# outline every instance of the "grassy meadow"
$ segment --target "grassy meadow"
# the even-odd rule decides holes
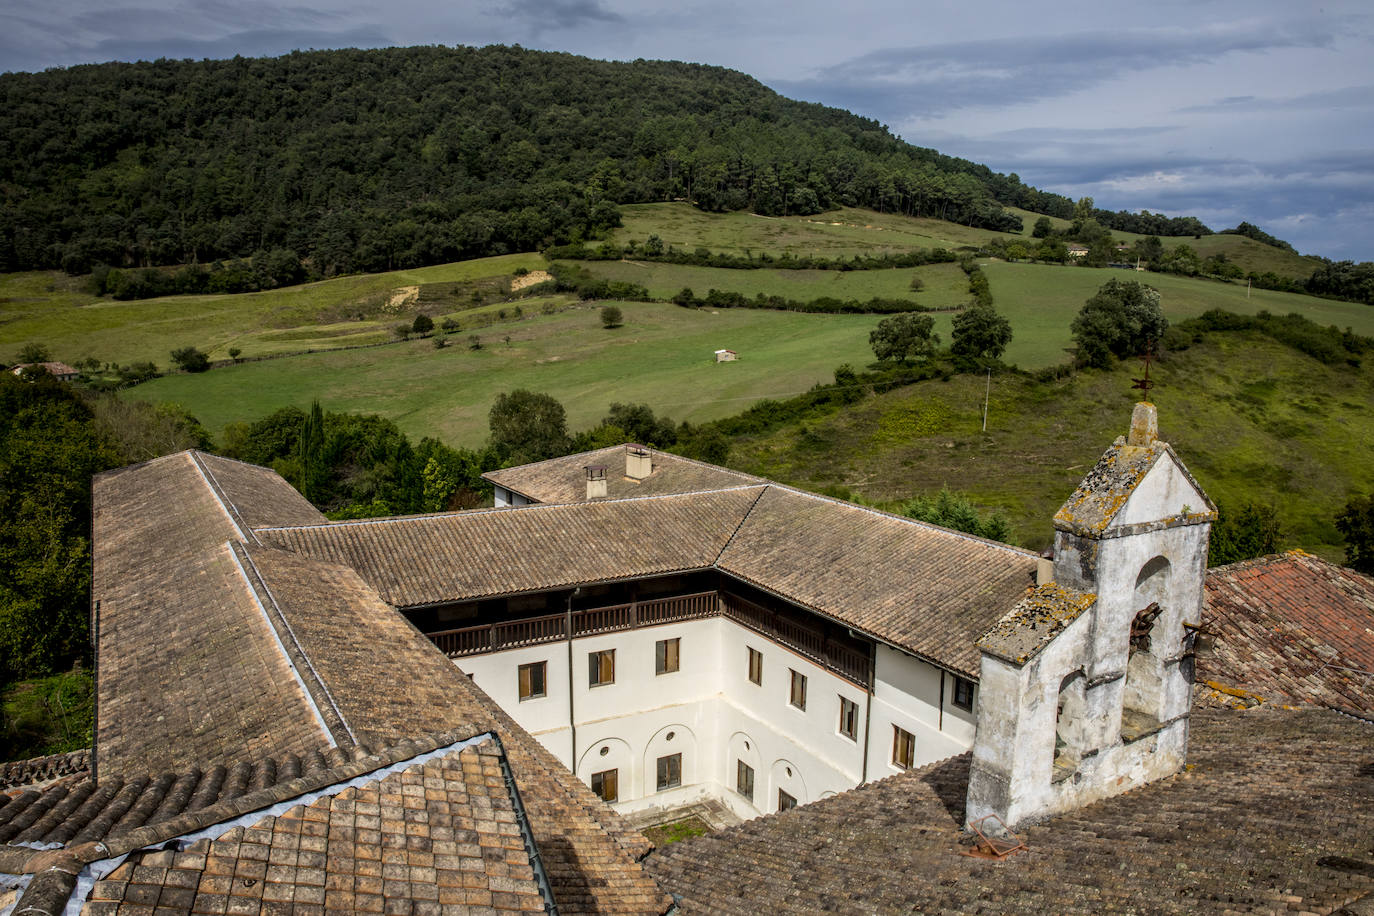
[[[316,397],[327,410],[383,414],[416,439],[431,435],[455,445],[477,446],[487,435],[487,413],[497,393],[523,387],[552,394],[567,407],[569,428],[584,429],[598,422],[612,402],[645,402],[676,420],[704,421],[736,413],[760,397],[786,397],[833,378],[833,368],[846,361],[860,366],[872,361],[867,334],[879,318],[865,315],[820,315],[760,310],[693,310],[666,303],[619,303],[626,324],[611,331],[601,327],[598,305],[575,306],[547,315],[527,303],[525,317],[481,330],[482,350],[468,349],[466,332],[450,336],[451,345],[439,350],[426,338],[374,348],[318,353],[218,368],[200,375],[173,374],[127,390],[126,397],[182,403],[216,435],[229,422],[251,420],[286,405],[306,406]],[[713,351],[731,348],[741,355],[737,362],[715,365]]]
[[[1008,515],[1020,543],[1038,549],[1052,540],[1051,516],[1110,442],[1128,429],[1137,366],[1126,362],[1111,372],[1086,372],[1043,384],[1022,376],[993,375],[987,432],[980,430],[986,379],[973,375],[930,381],[865,400],[845,411],[734,442],[731,465],[809,489],[839,486],[881,504],[948,486]],[[1330,367],[1256,334],[1214,335],[1156,365],[1154,399],[1160,410],[1160,436],[1169,441],[1214,501],[1237,509],[1249,500],[1276,506],[1287,542],[1339,561],[1341,540],[1331,521],[1351,493],[1366,490],[1374,474],[1374,425],[1368,421],[1374,393],[1374,365],[1355,370]]]
[[[966,245],[980,246],[990,238],[1016,238],[1015,234],[966,227],[944,221],[887,214],[853,208],[841,208],[812,216],[766,217],[742,212],[707,213],[682,202],[628,205],[621,206],[623,227],[614,231],[614,240],[621,244],[631,239],[641,243],[651,235],[658,235],[665,244],[688,250],[703,247],[738,255],[769,253],[835,257],[939,247],[951,249]]]
[[[1248,295],[1245,285],[1120,269],[1067,267],[1052,265],[991,261],[983,264],[997,307],[1012,323],[1015,335],[1003,359],[1028,370],[1065,361],[1072,343],[1070,324],[1082,305],[1110,278],[1139,281],[1160,290],[1163,313],[1174,323],[1216,308],[1249,315],[1264,309],[1279,315],[1297,311],[1318,324],[1350,327],[1359,334],[1374,336],[1374,308],[1358,303],[1343,302],[1283,292],[1252,289]],[[949,316],[937,316],[937,328],[948,331]]]
[[[82,280],[57,272],[0,273],[0,359],[12,359],[24,342],[40,341],[48,345],[57,359],[72,362],[87,357],[118,363],[149,360],[166,367],[172,349],[195,345],[214,359],[227,359],[230,346],[242,349],[244,358],[375,343],[389,339],[391,326],[407,316],[388,304],[398,289],[419,284],[471,280],[510,275],[518,268],[539,269],[546,265],[538,254],[520,254],[379,274],[353,275],[258,293],[175,296],[129,301],[98,298],[83,291]]]
[[[698,297],[704,297],[710,289],[739,293],[752,297],[760,293],[781,295],[791,299],[806,301],[826,296],[843,300],[866,300],[877,297],[912,300],[930,309],[958,309],[970,301],[967,276],[957,264],[934,264],[915,268],[854,271],[757,269],[753,270],[701,267],[629,260],[580,262],[590,273],[610,280],[632,282],[645,286],[654,298],[669,299],[684,287],[691,288]],[[911,291],[911,282],[916,276],[922,280],[923,288],[918,292]]]

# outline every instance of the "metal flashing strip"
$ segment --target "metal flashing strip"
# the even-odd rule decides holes
[[[308,792],[180,836],[168,839],[138,850],[89,863],[76,876],[72,894],[68,898],[64,912],[65,916],[79,916],[95,884],[117,868],[131,853],[155,848],[165,850],[180,851],[203,839],[213,840],[239,826],[250,826],[268,817],[277,817],[298,806],[310,805],[323,798],[331,798],[350,788],[359,788],[410,768],[494,739],[505,769],[505,754],[498,737],[492,732],[486,732],[394,763],[312,792]],[[34,875],[14,876],[26,886]],[[0,916],[10,916],[12,908],[0,912]],[[517,807],[517,819],[521,816]]]
[[[330,746],[338,747],[337,740],[333,732],[328,726],[314,698],[297,668],[271,619],[238,555],[235,544],[226,544],[253,601],[257,605],[268,628],[279,648],[281,655],[299,686],[307,704],[314,715],[322,732],[328,739]]]
[[[257,543],[257,537],[245,530],[245,525],[241,524],[241,517],[236,508],[221,488],[211,469],[204,465],[196,451],[192,450],[188,454],[193,464],[209,489],[213,497],[234,526],[241,540]]]
[[[27,889],[34,876],[30,874],[17,875],[6,873],[0,873],[0,890],[14,891],[14,902],[0,909],[0,916],[10,916]]]
[[[326,682],[314,667],[313,663],[299,641],[290,622],[267,582],[260,572],[251,554],[245,548],[244,553],[253,569],[255,575],[279,616],[290,638],[328,702],[331,708],[353,744],[358,744],[357,737],[350,727],[329,690]]]
[[[536,883],[544,900],[545,912],[551,916],[557,916],[558,908],[552,892],[552,887],[542,862],[542,858],[535,841],[513,772],[509,764],[505,749],[499,735],[493,732],[491,736],[498,748],[500,764],[522,838],[533,870]]]

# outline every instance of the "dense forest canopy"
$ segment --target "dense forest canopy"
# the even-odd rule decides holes
[[[115,63],[0,75],[0,266],[2,270],[150,266],[293,253],[318,274],[399,268],[585,239],[619,222],[616,204],[684,198],[707,210],[750,210],[767,215],[813,213],[840,204],[940,218],[989,229],[1019,229],[1020,219],[1003,206],[1072,217],[1073,201],[1023,185],[1018,177],[902,142],[878,123],[843,110],[785,99],[744,74],[717,67],[661,61],[604,62],[563,54],[496,46],[297,52],[280,58]],[[1155,216],[1147,231],[1165,234],[1171,221]],[[1186,232],[1209,231],[1192,219]]]

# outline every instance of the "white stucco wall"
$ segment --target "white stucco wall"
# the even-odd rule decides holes
[[[619,811],[681,806],[705,796],[716,797],[745,819],[777,810],[779,788],[803,804],[859,785],[864,773],[864,744],[869,748],[868,779],[881,778],[898,771],[891,763],[893,724],[916,735],[916,767],[969,749],[973,738],[973,714],[953,707],[953,675],[946,675],[943,732],[939,707],[940,673],[935,667],[891,648],[879,647],[873,709],[867,716],[868,692],[799,654],[722,616],[584,637],[573,640],[572,665],[577,761],[572,760],[573,729],[568,727],[568,644],[559,642],[457,659],[456,664],[589,785],[593,773],[618,769]],[[518,666],[540,660],[547,662],[546,697],[518,700]],[[603,649],[616,650],[616,683],[597,687],[588,686],[588,654]],[[662,793],[656,789],[656,759],[682,752],[682,786]],[[655,642],[672,638],[680,639],[680,671],[655,675]],[[742,758],[756,771],[753,802],[736,793],[737,762]],[[857,736],[852,740],[840,732],[841,695],[857,705]],[[806,709],[798,709],[789,703],[792,670],[807,677]],[[748,647],[763,653],[762,685],[748,680]]]

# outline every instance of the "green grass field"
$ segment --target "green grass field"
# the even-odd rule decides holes
[[[1249,315],[1265,309],[1277,314],[1300,313],[1319,324],[1353,328],[1357,333],[1374,336],[1374,307],[1274,291],[1251,290],[1247,299],[1246,286],[1160,274],[1105,268],[1101,269],[993,261],[984,265],[998,310],[1012,322],[1015,336],[1003,359],[1022,368],[1036,368],[1064,361],[1071,346],[1070,323],[1084,303],[1110,278],[1139,281],[1159,289],[1164,314],[1175,322],[1218,308]],[[937,328],[947,334],[949,316],[937,316]]]
[[[24,342],[37,341],[47,344],[57,359],[70,362],[92,356],[104,362],[152,361],[166,367],[172,349],[195,345],[215,359],[226,359],[230,346],[241,349],[245,357],[374,343],[387,339],[398,317],[384,304],[392,291],[413,285],[511,275],[517,268],[540,269],[545,263],[537,254],[520,254],[379,274],[349,276],[266,292],[231,295],[180,296],[124,302],[96,297],[82,291],[80,281],[59,272],[0,273],[0,359],[12,359]],[[370,314],[364,321],[349,318],[360,311]]]
[[[751,297],[760,293],[781,295],[791,299],[805,301],[827,296],[843,300],[867,300],[875,297],[909,299],[933,309],[950,309],[962,307],[970,301],[967,277],[957,264],[935,264],[916,268],[857,271],[795,270],[745,270],[688,266],[630,260],[578,262],[593,274],[612,280],[633,282],[646,286],[651,296],[667,300],[684,287],[690,287],[698,297],[704,297],[710,289],[740,293]],[[919,275],[924,285],[920,292],[911,292],[911,280]]]
[[[1007,514],[1022,544],[1038,549],[1050,544],[1052,515],[1109,443],[1128,429],[1132,401],[1131,376],[1139,374],[1137,364],[1125,363],[1112,372],[1087,372],[1048,384],[1017,376],[993,376],[987,433],[980,431],[985,379],[973,376],[926,382],[860,402],[846,411],[735,442],[731,466],[811,489],[839,485],[880,503],[951,487]],[[1332,368],[1255,334],[1226,334],[1178,353],[1156,366],[1160,430],[1214,500],[1237,509],[1249,500],[1276,506],[1288,542],[1339,561],[1341,540],[1331,521],[1351,493],[1365,491],[1374,475],[1374,426],[1368,422],[1374,402],[1374,365],[1357,370]]]
[[[487,434],[487,414],[496,394],[522,387],[552,394],[567,407],[569,429],[583,429],[598,422],[612,402],[645,402],[676,420],[700,421],[735,414],[760,397],[787,397],[833,377],[833,369],[844,361],[863,366],[872,360],[867,334],[879,319],[874,316],[820,315],[758,310],[689,310],[667,303],[621,303],[626,325],[610,332],[601,326],[597,306],[587,305],[544,316],[530,308],[525,319],[492,326],[480,333],[485,346],[476,352],[467,348],[465,332],[452,336],[452,346],[437,351],[427,339],[372,348],[321,353],[221,367],[199,375],[174,374],[128,390],[127,397],[182,403],[216,435],[226,423],[254,419],[285,405],[307,406],[316,397],[327,410],[379,413],[392,419],[411,437],[434,436],[455,445],[478,446]],[[716,365],[713,350],[731,348],[740,354],[738,362]]]
[[[993,237],[1016,238],[1014,234],[971,228],[937,220],[913,218],[846,207],[811,216],[766,217],[740,212],[707,214],[684,203],[659,203],[622,206],[623,227],[615,231],[614,240],[621,244],[630,239],[641,242],[656,234],[666,243],[688,251],[700,247],[739,255],[767,253],[834,257],[938,247],[952,249],[965,245],[980,245]]]

